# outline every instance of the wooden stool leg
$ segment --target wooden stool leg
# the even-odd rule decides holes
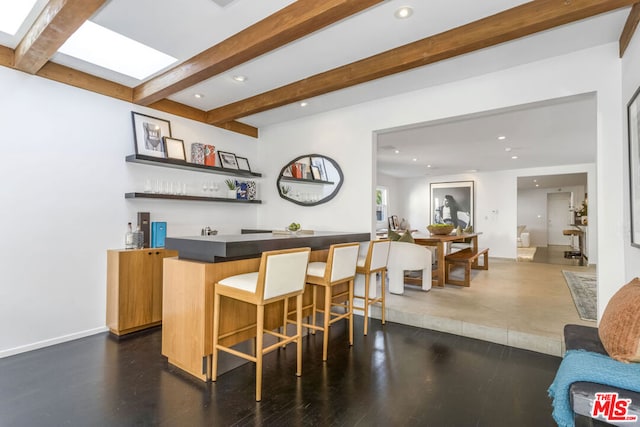
[[[217,378],[218,358],[218,349],[217,349],[219,333],[220,304],[220,295],[214,291],[214,309],[213,330],[212,353],[212,366],[210,374],[211,380],[215,382]]]
[[[312,295],[312,312],[311,316],[312,316],[311,324],[315,326],[316,325],[316,321],[317,299],[317,286],[313,285],[312,286],[313,290]],[[313,335],[317,334],[316,333],[316,329],[315,328],[311,328],[307,331],[309,332]]]
[[[324,286],[325,298],[325,302],[323,324],[323,361],[326,361],[328,356],[329,329],[330,325],[331,307],[331,294],[332,294],[330,286]]]
[[[386,283],[385,284],[386,269],[381,271],[381,277],[381,310],[382,308],[381,322],[384,326],[385,322],[385,313]]]
[[[262,378],[263,358],[263,346],[264,324],[264,305],[257,305],[256,310],[257,321],[256,334],[256,352],[255,350],[256,358],[256,401],[260,401],[261,399]]]
[[[302,374],[302,312],[303,298],[302,293],[296,297],[296,333],[297,337],[296,341],[297,351],[297,369],[296,374],[299,378]]]
[[[370,278],[371,274],[365,274],[365,278],[364,299],[364,335],[366,336],[368,332],[368,320],[369,298],[369,294]]]
[[[348,319],[349,323],[349,345],[352,346],[353,344],[353,309],[354,281],[353,279],[349,281],[348,307],[349,313]],[[365,301],[365,303],[368,299],[368,295]]]

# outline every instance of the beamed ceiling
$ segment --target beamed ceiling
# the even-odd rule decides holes
[[[471,0],[458,1],[454,7],[450,1],[419,0],[402,2],[377,0],[275,0],[257,3],[252,0],[235,0],[223,7],[210,0],[49,0],[41,0],[14,39],[0,36],[0,65],[130,102],[255,137],[259,135],[255,117],[272,110],[420,68],[564,26],[615,12],[627,15],[626,25],[618,29],[621,57],[640,18],[639,6],[633,0],[539,0],[528,2],[505,0],[482,2]],[[141,82],[62,55],[57,50],[88,19],[149,45],[179,59],[179,63]],[[230,82],[230,75],[259,67],[260,75],[249,75],[245,86]],[[414,16],[406,20],[395,19],[392,11],[407,4],[413,6]],[[194,91],[206,94],[204,100],[192,99]]]

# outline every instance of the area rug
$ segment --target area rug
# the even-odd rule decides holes
[[[534,256],[537,248],[535,247],[518,247],[517,250],[517,260],[520,261],[533,261]]]
[[[597,311],[597,298],[596,287],[597,281],[595,273],[564,271],[562,271],[569,288],[579,315],[582,320],[596,321]]]

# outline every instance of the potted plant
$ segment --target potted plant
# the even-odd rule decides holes
[[[236,199],[237,195],[235,180],[230,179],[226,179],[225,182],[228,188],[228,198]]]

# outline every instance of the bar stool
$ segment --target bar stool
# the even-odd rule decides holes
[[[334,244],[330,246],[327,262],[310,262],[307,271],[306,283],[313,286],[313,298],[311,308],[311,323],[303,323],[304,327],[314,331],[318,330],[323,331],[323,361],[327,361],[328,353],[329,330],[330,325],[342,319],[347,318],[349,323],[349,346],[353,345],[353,286],[359,247],[359,243]],[[322,310],[317,307],[317,289],[321,287],[324,291],[324,306]],[[348,283],[348,289],[334,294],[333,287],[344,283]],[[315,324],[317,311],[323,313],[323,322],[321,326]],[[332,312],[332,307],[340,307],[344,309],[344,313]]]
[[[223,351],[256,363],[256,401],[261,401],[263,356],[284,344],[295,341],[297,348],[297,366],[296,375],[301,377],[302,359],[302,296],[304,291],[306,272],[310,254],[310,248],[297,248],[293,249],[263,252],[258,272],[252,272],[224,278],[214,285],[213,341],[212,374],[212,382],[217,380],[218,351]],[[256,337],[255,356],[219,344],[219,332],[221,312],[220,300],[222,296],[256,305]],[[287,336],[285,327],[283,334],[264,329],[264,317],[265,305],[278,301],[284,300],[296,296],[297,315],[295,335]],[[277,337],[281,341],[270,346],[263,348],[263,334],[269,334]]]
[[[380,302],[382,311],[381,320],[382,324],[385,324],[385,308],[386,276],[387,264],[390,246],[390,241],[389,239],[371,241],[368,245],[366,255],[358,257],[356,269],[356,275],[364,275],[364,290],[361,281],[356,280],[354,287],[354,299],[362,300],[363,307],[354,305],[353,309],[363,311],[364,323],[364,335],[368,334],[368,328],[369,306]],[[381,295],[376,297],[375,278],[377,273],[381,273]],[[371,277],[374,276],[373,286],[371,286]],[[365,244],[361,244],[361,250],[365,248]]]

